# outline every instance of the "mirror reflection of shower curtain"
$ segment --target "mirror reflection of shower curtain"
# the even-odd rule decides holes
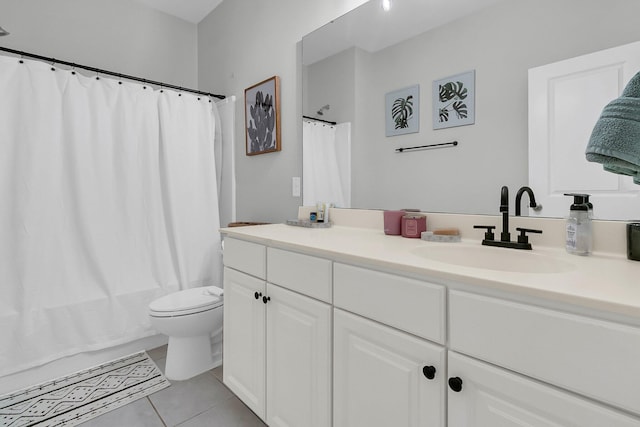
[[[333,126],[317,122],[304,120],[303,125],[303,205],[307,206],[314,205],[318,202],[332,202],[337,207],[349,208],[351,204],[351,123],[343,123]]]

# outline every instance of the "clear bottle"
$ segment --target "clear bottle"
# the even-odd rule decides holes
[[[585,202],[587,205],[589,209],[589,214],[591,219],[594,219],[593,204],[589,201],[590,195],[586,194],[582,195],[585,196]]]
[[[566,249],[568,253],[579,255],[589,255],[592,250],[592,211],[587,202],[589,195],[569,193],[564,195],[573,197],[574,201],[570,208],[570,211],[566,226]]]

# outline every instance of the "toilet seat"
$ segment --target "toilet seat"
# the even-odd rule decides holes
[[[223,305],[223,297],[217,294],[222,294],[223,290],[213,285],[208,287],[199,287],[175,292],[157,299],[149,304],[149,315],[156,317],[172,317],[193,314],[213,309]]]

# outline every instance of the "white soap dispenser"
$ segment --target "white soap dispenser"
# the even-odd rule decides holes
[[[571,205],[569,215],[566,226],[566,249],[568,253],[579,255],[589,255],[592,250],[592,213],[587,202],[589,195],[569,193],[565,196],[570,196],[574,198],[573,204]]]

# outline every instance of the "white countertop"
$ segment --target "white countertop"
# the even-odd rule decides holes
[[[437,261],[412,253],[418,248],[431,248],[435,251],[446,246],[469,247],[499,251],[515,251],[513,249],[481,247],[480,241],[466,239],[459,243],[430,242],[396,236],[386,236],[382,230],[337,226],[326,229],[311,229],[280,224],[226,228],[220,231],[226,235],[263,244],[267,246],[304,252],[338,261],[421,275],[430,280],[460,283],[540,298],[640,319],[640,262],[628,260],[624,257],[613,254],[596,254],[584,257],[567,254],[563,249],[534,246],[533,251],[525,251],[533,256],[551,257],[559,263],[569,265],[567,271],[548,273],[532,273],[512,272],[461,266]]]

